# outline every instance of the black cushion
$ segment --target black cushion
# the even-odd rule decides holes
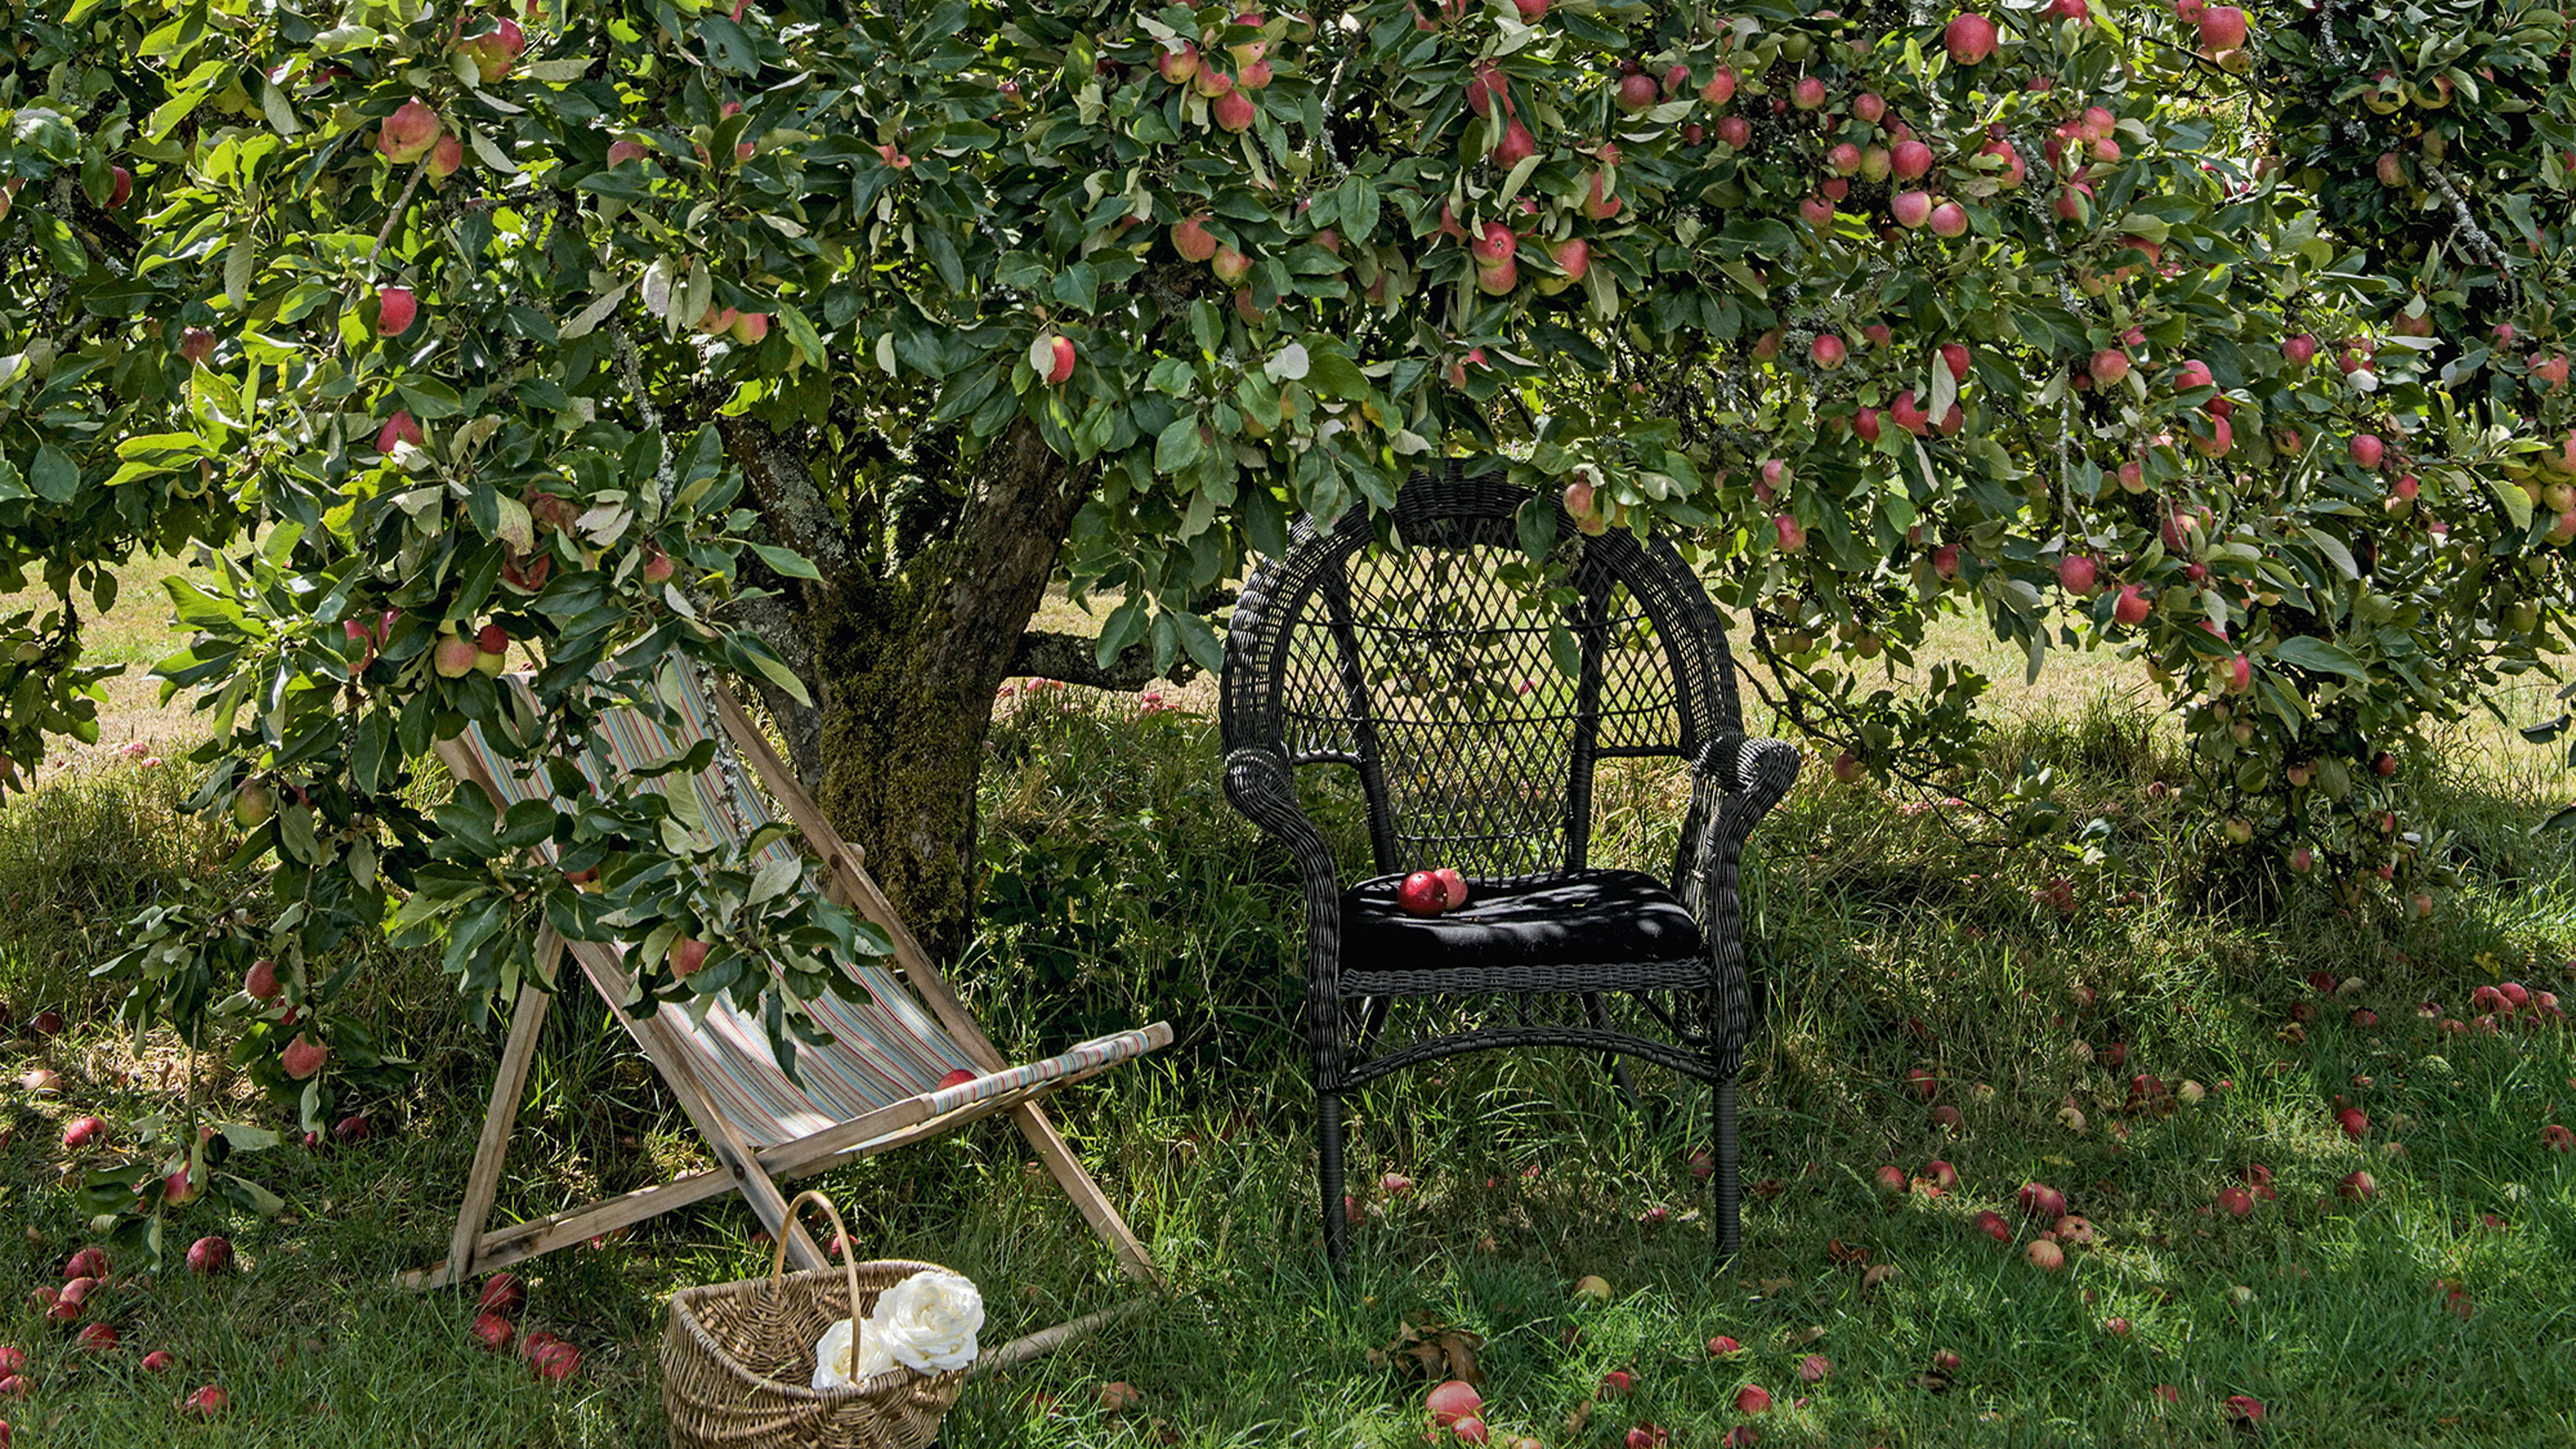
[[[1373,879],[1346,890],[1342,896],[1344,971],[1572,965],[1685,960],[1705,956],[1705,936],[1676,895],[1650,876],[1634,871],[1589,870],[1516,881],[1471,883],[1468,904],[1434,917],[1407,916],[1397,905],[1398,875]]]

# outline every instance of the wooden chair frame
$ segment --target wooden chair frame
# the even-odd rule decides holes
[[[615,951],[600,943],[568,941],[548,927],[538,937],[538,967],[551,985],[568,954],[644,1052],[716,1158],[718,1167],[500,1229],[487,1231],[504,1159],[551,993],[533,982],[520,991],[446,1260],[404,1279],[407,1286],[423,1289],[447,1286],[727,1192],[739,1191],[801,1269],[828,1267],[826,1256],[794,1220],[778,1183],[952,1130],[1005,1109],[1035,1154],[1132,1279],[1160,1289],[1164,1281],[1147,1251],[1057,1130],[1036,1098],[1115,1065],[1117,1061],[936,1116],[923,1095],[904,1099],[788,1142],[757,1149],[722,1117],[679,1043],[667,1012],[636,1019],[623,1009],[634,982]],[[824,864],[830,897],[878,926],[893,945],[892,963],[935,1019],[985,1072],[1003,1070],[1008,1064],[865,870],[861,851],[841,838],[721,682],[709,689],[717,720]],[[1115,1309],[1027,1337],[984,1356],[984,1371],[1032,1356],[1125,1311]],[[480,783],[495,800],[507,798],[458,740],[436,746],[455,777]],[[1160,1021],[1145,1029],[1153,1048],[1170,1044],[1171,1028]]]

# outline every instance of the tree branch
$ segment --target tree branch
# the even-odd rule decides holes
[[[1110,691],[1135,692],[1159,681],[1182,683],[1199,673],[1198,667],[1185,652],[1178,656],[1168,674],[1154,669],[1152,648],[1142,643],[1128,647],[1104,669],[1097,662],[1097,640],[1093,636],[1035,630],[1022,634],[1008,674],[1046,678]]]

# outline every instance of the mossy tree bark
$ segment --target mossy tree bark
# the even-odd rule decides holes
[[[822,582],[786,582],[780,598],[753,607],[751,621],[801,675],[815,703],[809,709],[773,686],[760,690],[786,737],[793,763],[836,828],[866,852],[869,869],[934,955],[952,956],[969,935],[973,903],[978,775],[999,686],[1039,657],[1058,665],[1048,672],[1109,687],[1138,687],[1150,674],[1124,659],[1086,675],[1061,666],[1090,658],[1090,641],[1029,633],[1062,545],[1092,481],[1048,448],[1035,427],[1025,422],[977,456],[952,501],[894,549],[871,540],[877,520],[836,506],[817,481],[802,442],[759,422],[739,419],[727,423],[727,441],[775,538],[816,562]]]

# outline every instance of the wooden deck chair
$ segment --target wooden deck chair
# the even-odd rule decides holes
[[[644,1052],[716,1157],[716,1169],[487,1232],[506,1148],[550,994],[532,983],[520,992],[447,1260],[404,1281],[419,1289],[448,1285],[737,1189],[802,1268],[826,1267],[825,1256],[790,1216],[778,1182],[940,1134],[1005,1110],[1043,1163],[1131,1277],[1159,1287],[1162,1278],[1141,1244],[1037,1104],[1045,1094],[1170,1043],[1167,1022],[1102,1037],[1042,1061],[1013,1065],[995,1048],[862,867],[860,851],[842,840],[722,684],[702,687],[682,668],[677,730],[624,709],[607,714],[599,735],[620,772],[672,758],[705,737],[717,740],[716,759],[691,781],[705,826],[739,840],[774,817],[740,768],[746,761],[800,830],[829,896],[881,928],[894,947],[888,964],[851,965],[847,993],[807,1003],[834,1043],[797,1052],[801,1090],[778,1069],[762,1026],[721,998],[698,1029],[677,1009],[630,1016],[633,980],[614,945],[566,940],[547,929],[538,942],[538,966],[550,982],[568,953]],[[456,778],[480,783],[501,810],[541,791],[475,727],[436,748]],[[1124,1310],[1112,1309],[989,1352],[981,1368],[1027,1357]],[[942,1089],[939,1082],[962,1067],[975,1079]]]

